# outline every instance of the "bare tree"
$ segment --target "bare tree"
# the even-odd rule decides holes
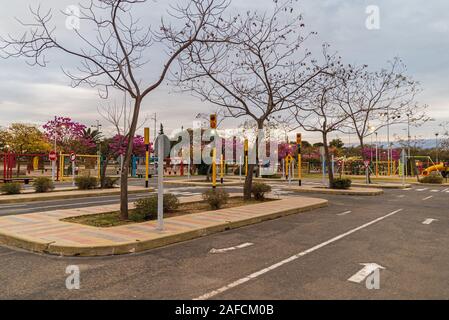
[[[329,134],[334,132],[343,131],[347,124],[349,116],[345,111],[338,106],[338,95],[342,94],[342,79],[347,71],[343,68],[339,68],[339,70],[335,70],[334,75],[322,75],[314,80],[307,98],[301,100],[299,104],[295,104],[291,109],[296,125],[306,131],[320,133],[324,148],[324,155],[326,160],[328,173],[329,187],[333,186],[334,177],[332,164],[329,147]],[[338,61],[335,65],[341,67]]]
[[[292,99],[296,99],[310,82],[329,68],[328,61],[320,64],[312,58],[310,51],[304,47],[307,40],[315,32],[306,32],[302,16],[294,8],[291,0],[280,4],[275,1],[273,12],[249,12],[229,18],[229,31],[218,36],[226,41],[218,43],[194,43],[180,58],[181,72],[176,75],[179,80],[177,85],[201,99],[226,109],[229,115],[235,118],[243,117],[253,119],[257,124],[258,129],[262,130],[266,121],[272,116],[288,109]],[[253,171],[256,164],[250,164],[245,182],[244,193],[245,200],[251,198]]]
[[[191,0],[184,6],[180,5],[172,6],[169,15],[176,20],[176,25],[168,24],[162,19],[159,29],[154,31],[147,27],[141,26],[141,20],[135,17],[136,10],[148,2],[144,0],[89,0],[86,5],[80,4],[80,20],[83,24],[83,30],[89,30],[88,34],[81,33],[80,29],[74,28],[74,32],[82,45],[74,45],[73,41],[63,44],[56,35],[56,28],[52,23],[53,17],[52,10],[43,12],[40,7],[30,12],[35,21],[21,24],[29,30],[20,36],[9,36],[0,38],[0,47],[3,57],[24,57],[31,64],[45,67],[47,63],[45,56],[48,51],[55,51],[80,59],[80,64],[76,72],[64,71],[71,80],[74,87],[85,84],[99,89],[100,97],[106,98],[111,88],[126,92],[133,101],[131,124],[127,133],[128,145],[121,177],[121,218],[128,219],[128,173],[132,150],[132,143],[136,130],[142,103],[145,98],[162,84],[172,64],[181,53],[197,42],[206,42],[214,39],[214,31],[220,24],[220,17],[228,4],[228,0]],[[159,45],[165,46],[165,57],[160,70],[155,76],[155,80],[147,85],[138,76],[137,71],[148,65],[148,50]]]
[[[343,82],[345,93],[339,96],[338,104],[348,114],[351,125],[351,133],[355,133],[359,140],[362,152],[364,148],[366,138],[373,134],[372,126],[374,125],[377,131],[385,127],[396,124],[408,122],[406,114],[412,114],[417,122],[426,118],[424,111],[426,107],[418,105],[415,100],[417,95],[421,90],[418,82],[405,74],[406,70],[405,64],[399,58],[395,58],[388,63],[388,67],[376,72],[368,72],[365,66],[354,68],[352,72],[346,74],[347,76]]]

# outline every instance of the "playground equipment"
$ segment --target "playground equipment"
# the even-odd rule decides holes
[[[422,172],[422,175],[425,176],[429,176],[431,173],[436,171],[441,173],[441,174],[445,179],[448,175],[449,177],[449,163],[441,163],[429,167]]]
[[[76,161],[71,161],[70,154],[64,154],[60,153],[59,160],[59,177],[60,181],[73,180],[72,170],[68,169],[73,165],[76,169],[75,171],[79,175],[92,175],[92,170],[95,171],[93,176],[97,176],[99,180],[101,176],[101,155],[76,155]],[[88,168],[88,164],[89,160],[93,160],[91,164],[94,168],[92,169]],[[80,164],[84,164],[84,169],[82,169]]]
[[[45,166],[45,161],[49,160],[47,154],[18,154],[11,152],[6,152],[0,155],[0,157],[3,161],[3,182],[15,182],[13,181],[23,182],[27,185],[31,180],[33,176],[40,176],[44,175],[50,169]],[[25,168],[23,172],[21,168]]]

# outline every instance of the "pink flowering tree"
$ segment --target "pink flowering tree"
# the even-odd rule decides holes
[[[50,143],[54,144],[56,141],[56,146],[57,150],[67,153],[72,151],[78,153],[90,153],[96,149],[96,145],[92,138],[84,134],[86,126],[78,122],[73,121],[71,118],[67,117],[55,116],[53,120],[48,121],[43,127],[46,136]]]
[[[112,154],[116,156],[125,155],[128,147],[128,139],[121,135],[116,135],[112,138],[112,142],[109,145]],[[139,135],[134,137],[133,142],[133,155],[138,156],[144,156],[146,151],[146,147],[144,141],[144,137]],[[152,152],[152,144],[150,144],[150,152]]]

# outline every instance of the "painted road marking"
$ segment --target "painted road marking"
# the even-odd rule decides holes
[[[429,192],[440,192],[440,190],[432,190]]]
[[[212,291],[194,299],[195,300],[206,300],[243,284],[251,280],[259,277],[264,274],[276,269],[282,266],[298,259],[308,254],[318,250],[324,247],[337,241],[347,237],[352,234],[368,227],[392,216],[404,210],[403,209],[399,209],[386,215],[376,219],[335,237],[329,240],[315,246],[305,251],[301,252],[286,259],[249,275],[233,282],[216,290]]]
[[[424,201],[428,200],[434,197],[432,196],[428,196],[430,197],[427,197],[421,200]]]
[[[428,190],[428,188],[424,188],[422,189],[418,189],[416,190],[420,192]]]
[[[219,249],[214,249],[216,248],[211,249],[209,253],[215,254],[219,253],[223,253],[236,250],[239,249],[241,249],[254,245],[253,243],[243,243],[243,244],[236,246],[227,248]]]
[[[396,197],[400,198],[404,198],[406,196],[404,195],[399,195]]]
[[[347,211],[342,213],[336,214],[339,216],[344,216],[348,214],[352,213],[352,211]]]
[[[441,191],[441,192],[445,193],[443,192],[449,192],[449,188],[447,188]]]
[[[386,269],[383,267],[375,263],[364,263],[360,264],[364,266],[365,267],[358,272],[348,279],[348,281],[356,283],[361,283],[369,276],[377,270],[382,269]]]
[[[439,221],[436,219],[428,218],[430,219],[426,219],[422,224],[427,225],[429,225],[436,221]]]

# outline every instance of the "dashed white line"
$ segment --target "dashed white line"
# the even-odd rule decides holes
[[[421,189],[415,189],[419,192],[420,192],[428,190],[430,188],[425,188]]]
[[[344,216],[348,214],[352,213],[352,211],[347,211],[337,214],[339,216]]]
[[[430,197],[427,197],[421,200],[424,201],[434,198],[433,197],[433,196],[428,196]]]
[[[206,300],[243,284],[262,275],[278,268],[282,266],[298,259],[308,254],[318,250],[326,246],[344,238],[356,232],[366,228],[374,224],[390,217],[404,210],[403,209],[399,209],[365,224],[351,230],[322,243],[315,246],[305,251],[301,252],[275,264],[244,277],[218,289],[205,294],[193,300]]]

